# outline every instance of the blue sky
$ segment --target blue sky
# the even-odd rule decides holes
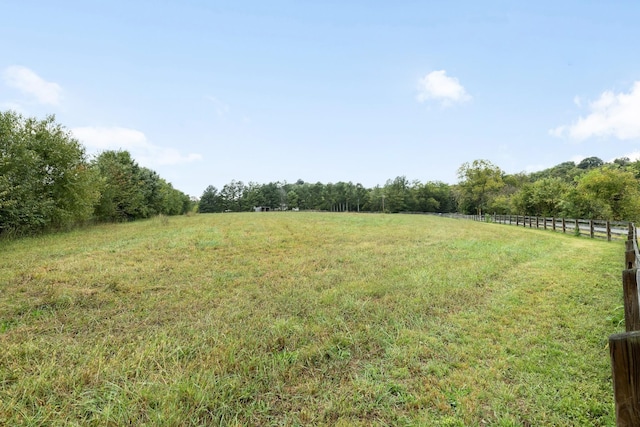
[[[233,179],[262,183],[302,179],[309,182],[353,181],[371,187],[403,174],[411,180],[457,182],[456,171],[462,163],[487,158],[508,173],[537,171],[565,161],[597,156],[606,161],[625,156],[640,159],[640,1],[395,1],[146,1],[66,1],[0,0],[3,18],[0,27],[0,110],[13,109],[27,116],[56,115],[57,121],[67,127],[93,154],[105,149],[128,149],[140,164],[151,168],[182,191],[198,197],[210,183],[219,188]]]

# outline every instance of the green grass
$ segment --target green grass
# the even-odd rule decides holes
[[[621,277],[624,255],[623,245],[535,230],[427,216],[300,213],[241,214],[211,214],[102,226],[68,233],[0,243],[0,425],[292,425],[557,426],[614,425],[615,419],[607,336],[620,331]]]

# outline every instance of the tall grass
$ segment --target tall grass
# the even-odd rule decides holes
[[[621,296],[622,245],[533,230],[423,216],[298,213],[210,214],[95,227],[91,229],[8,242],[0,247],[0,425],[402,425],[465,426],[610,425],[615,424],[607,336],[621,328],[617,321]]]

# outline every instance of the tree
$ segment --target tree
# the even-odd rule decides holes
[[[137,219],[149,217],[151,212],[146,198],[144,184],[145,178],[138,165],[132,158],[129,152],[108,150],[100,154],[93,162],[93,166],[99,173],[101,181],[100,192],[100,198],[95,210],[95,215],[98,220],[105,221],[120,221]]]
[[[217,188],[211,185],[209,185],[205,190],[202,195],[199,202],[198,207],[198,212],[203,213],[210,213],[219,212],[222,210],[219,206],[220,202]]]
[[[55,122],[55,116],[49,116],[42,120],[26,118],[14,112],[0,112],[0,234],[9,233],[25,234],[51,229],[66,228],[90,218],[98,195],[96,185],[96,176],[88,166],[84,149],[65,128]]]
[[[601,167],[604,163],[600,158],[596,157],[590,157],[583,159],[577,166],[578,169],[581,169],[586,170]]]
[[[461,205],[468,211],[474,211],[480,214],[485,210],[492,196],[498,193],[499,190],[505,186],[502,178],[503,174],[500,168],[494,165],[489,160],[475,160],[470,164],[467,162],[460,166],[458,170],[458,177],[460,181],[458,185]]]
[[[544,216],[556,216],[560,215],[564,208],[564,204],[571,187],[559,178],[545,178],[532,183],[532,188],[530,205],[531,209],[528,213],[530,214]]]
[[[361,208],[362,207],[367,203],[368,199],[368,192],[363,186],[361,183],[356,183],[355,188],[354,195],[356,199],[356,208],[357,212],[360,212]]]
[[[244,190],[243,197],[243,210],[250,210],[256,207],[265,206],[265,198],[262,189],[263,186],[255,182],[249,182],[246,186]]]
[[[423,212],[449,212],[453,211],[453,199],[449,185],[441,182],[428,182],[423,184],[418,183],[414,186],[415,210]]]
[[[232,180],[230,183],[224,185],[220,192],[220,195],[223,207],[223,210],[237,212],[242,211],[242,200],[245,189],[244,183],[241,181]]]
[[[542,171],[532,173],[529,177],[531,182],[544,178],[560,178],[564,181],[569,183],[573,183],[576,177],[584,173],[584,169],[579,169],[573,161],[567,161],[569,162],[564,162],[550,168],[546,169]]]
[[[639,184],[632,172],[626,171],[613,167],[605,167],[594,169],[583,175],[577,185],[574,199],[578,208],[578,214],[592,218],[619,220],[635,220],[640,219],[640,191]]]
[[[399,212],[408,210],[412,210],[413,204],[412,197],[411,186],[408,180],[405,176],[399,176],[392,180],[387,180],[384,188],[385,196],[385,210],[391,212]]]

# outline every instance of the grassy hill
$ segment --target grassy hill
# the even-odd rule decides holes
[[[300,213],[205,214],[97,227],[63,234],[0,243],[0,424],[13,425],[392,425],[463,426],[613,425],[615,420],[607,338],[620,329],[624,245],[535,230],[427,216]]]

